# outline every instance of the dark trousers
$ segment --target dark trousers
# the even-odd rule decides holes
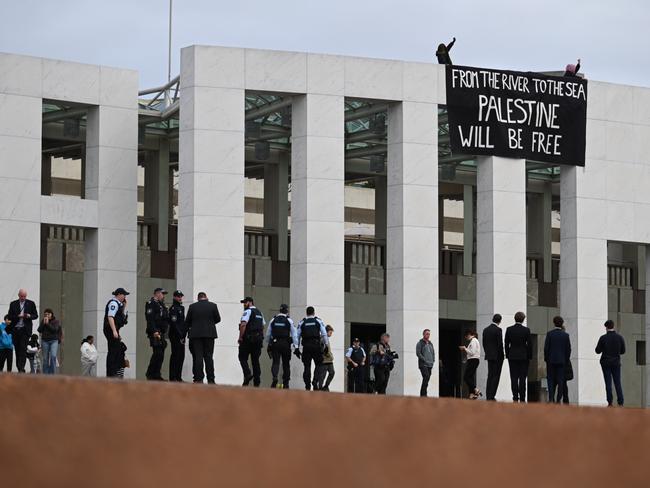
[[[465,368],[464,377],[464,381],[468,388],[470,394],[474,393],[476,389],[476,371],[478,367],[479,363],[479,359],[475,358],[471,358],[473,359],[468,359]]]
[[[27,350],[27,345],[29,338],[25,327],[22,327],[13,329],[12,335],[14,347],[16,358],[16,365],[19,372],[25,373],[26,358]]]
[[[290,370],[291,350],[291,346],[289,342],[284,340],[278,340],[277,342],[273,343],[271,349],[272,363],[271,370],[273,382],[277,384],[280,364],[281,361],[283,372],[282,379],[283,387],[288,388],[290,380]]]
[[[104,332],[108,343],[108,349],[106,359],[106,377],[119,377],[118,373],[124,368],[124,351],[120,339],[114,339],[112,332]]]
[[[617,402],[619,406],[624,406],[624,398],[621,381],[621,365],[607,365],[601,364],[606,388],[606,394],[608,405],[613,405],[612,379],[616,390]]]
[[[352,368],[348,370],[348,393],[366,393],[364,382],[364,366],[357,366],[356,368]]]
[[[213,354],[214,350],[214,338],[194,338],[190,340],[190,348],[193,358],[193,379],[195,383],[202,383],[204,378],[204,364],[205,366],[205,375],[208,383],[213,384],[215,381]]]
[[[420,397],[427,397],[427,391],[432,371],[432,367],[426,366],[421,364],[419,367],[422,377],[422,382],[420,392]]]
[[[565,379],[562,386],[562,403],[566,404],[570,404],[568,389],[567,380]]]
[[[390,375],[390,369],[385,366],[375,366],[374,370],[375,376],[375,390],[377,394],[381,394],[385,395]]]
[[[169,381],[182,381],[182,371],[185,355],[185,347],[179,336],[170,335],[170,340],[171,352],[169,366]]]
[[[0,349],[0,372],[2,371],[6,361],[7,365],[7,372],[11,372],[13,360],[13,349]]]
[[[334,377],[335,373],[333,363],[321,363],[317,368],[316,372],[315,372],[317,388],[318,390],[322,390],[329,391],[329,387]]]
[[[303,344],[302,359],[304,369],[303,374],[303,378],[307,391],[311,388],[312,384],[311,373],[311,363],[313,362],[315,367],[313,387],[317,390],[317,375],[318,369],[323,359],[319,341],[318,343],[312,344]]]
[[[255,386],[259,386],[261,381],[261,369],[259,361],[262,349],[262,343],[253,343],[245,339],[239,346],[238,358],[240,363],[245,380],[252,377]],[[252,367],[252,376],[248,361],[249,356],[250,356]]]
[[[150,380],[162,380],[161,370],[164,359],[164,352],[168,342],[164,339],[160,339],[150,338],[150,344],[152,349],[152,353],[146,374],[146,378]]]
[[[502,371],[503,359],[498,360],[488,360],[488,375],[486,385],[486,400],[495,400],[496,394],[500,380],[500,376]]]
[[[564,393],[563,391],[565,384],[565,364],[551,364],[547,363],[547,374],[548,396],[548,402],[553,402],[560,403]],[[557,398],[556,395],[556,388],[557,390]]]
[[[513,401],[526,402],[526,383],[529,364],[529,360],[509,360],[509,365],[511,381],[511,386],[513,397]]]

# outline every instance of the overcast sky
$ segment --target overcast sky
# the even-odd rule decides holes
[[[472,66],[540,71],[559,70],[581,56],[585,75],[591,79],[650,87],[650,0],[555,0],[537,1],[515,0],[393,0],[264,0],[174,0],[174,11],[172,76],[178,73],[180,48],[192,44],[220,45],[329,53],[420,61],[434,61],[435,45],[456,35],[457,42],[451,53],[454,63]],[[166,81],[167,67],[168,0],[0,0],[0,51],[138,69],[141,87],[157,86]]]

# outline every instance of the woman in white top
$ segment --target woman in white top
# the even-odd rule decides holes
[[[479,365],[480,351],[480,346],[475,330],[467,330],[465,333],[465,339],[468,343],[467,346],[459,346],[459,349],[465,353],[466,357],[466,366],[464,376],[464,381],[468,387],[469,395],[469,399],[474,400],[482,396],[482,394],[476,385],[476,371]]]
[[[98,354],[95,346],[94,345],[94,336],[88,336],[81,342],[81,364],[82,376],[96,376],[96,366]]]

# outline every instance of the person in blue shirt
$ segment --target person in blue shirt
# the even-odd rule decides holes
[[[7,365],[7,372],[11,372],[13,360],[13,340],[11,334],[8,333],[7,328],[11,325],[11,321],[9,315],[4,315],[4,321],[0,323],[0,372],[2,371],[6,361]]]
[[[300,321],[297,332],[298,339],[302,342],[302,354],[298,348],[294,352],[298,358],[302,358],[304,367],[303,378],[305,384],[305,388],[308,392],[313,386],[314,390],[318,389],[316,374],[314,374],[313,384],[312,379],[311,363],[314,362],[316,371],[323,360],[323,348],[329,347],[329,341],[325,325],[321,319],[315,316],[315,308],[309,305],[306,309],[306,316]]]
[[[290,373],[291,345],[295,348],[299,346],[297,331],[292,320],[288,315],[289,311],[288,305],[281,303],[279,312],[270,322],[266,332],[265,339],[268,346],[268,351],[272,361],[271,371],[273,380],[270,387],[274,388],[278,387],[278,376],[280,361],[282,362],[283,373],[281,387],[285,389],[289,389]]]

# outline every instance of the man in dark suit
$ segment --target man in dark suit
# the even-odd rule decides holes
[[[204,363],[205,365],[205,375],[209,384],[215,384],[215,378],[213,357],[214,347],[214,341],[217,337],[216,324],[220,322],[221,318],[216,304],[209,301],[205,292],[199,292],[197,298],[197,302],[189,306],[185,321],[185,325],[188,332],[188,336],[190,340],[190,348],[193,358],[193,377],[194,383],[202,383],[204,378]]]
[[[623,337],[614,330],[614,322],[611,320],[607,320],[604,325],[606,328],[607,333],[600,337],[595,350],[596,354],[601,354],[600,362],[604,377],[608,406],[613,406],[612,379],[615,386],[617,397],[618,406],[624,406],[624,399],[621,381],[621,361],[620,356],[625,353],[625,342]]]
[[[38,314],[36,306],[34,302],[27,299],[27,291],[21,288],[18,293],[18,299],[10,303],[8,314],[11,321],[11,330],[7,332],[11,333],[15,350],[17,370],[21,373],[25,373],[25,369],[27,349],[27,343],[32,334],[33,325],[32,321],[38,319]]]
[[[488,373],[486,389],[486,399],[490,401],[495,401],[495,396],[498,388],[504,357],[503,339],[502,330],[499,326],[503,317],[499,314],[494,314],[491,325],[487,327],[483,330],[482,338],[483,346],[485,353],[485,358],[488,363]]]
[[[563,395],[563,387],[565,379],[565,369],[570,360],[571,351],[571,347],[569,334],[563,330],[564,319],[557,315],[553,320],[555,328],[547,333],[544,346],[544,361],[546,362],[548,390],[548,401],[559,403]],[[556,387],[558,390],[557,400],[555,395]]]
[[[510,375],[511,379],[511,386],[514,402],[526,402],[526,385],[529,363],[532,358],[532,347],[530,330],[522,324],[525,319],[525,314],[522,312],[517,312],[514,317],[515,324],[506,329],[505,340],[505,355],[509,362]]]

